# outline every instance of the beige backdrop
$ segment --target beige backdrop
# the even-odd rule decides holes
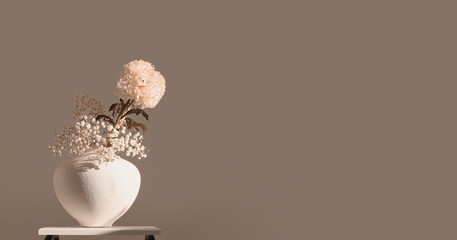
[[[42,239],[35,235],[39,227],[76,224],[58,204],[52,188],[52,173],[61,160],[53,158],[47,148],[52,141],[52,133],[71,119],[74,94],[85,92],[100,99],[107,105],[118,99],[112,92],[123,64],[140,57],[155,64],[167,79],[167,92],[157,108],[151,111],[145,143],[151,150],[147,160],[131,160],[142,172],[142,188],[134,206],[115,224],[120,225],[156,225],[164,230],[159,239],[175,240],[328,239],[369,240],[402,239],[456,239],[456,119],[456,6],[437,1],[324,1],[297,4],[292,1],[181,1],[118,2],[104,1],[73,3],[32,1],[28,3],[0,3],[1,155],[1,193],[0,216],[1,239]]]

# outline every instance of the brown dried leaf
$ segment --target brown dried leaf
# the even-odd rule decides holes
[[[127,124],[132,122],[135,121],[130,118],[126,118],[124,119],[126,123]]]
[[[140,127],[141,128],[143,132],[143,133],[148,130],[147,129],[146,125],[145,125],[141,123],[139,123],[135,121],[130,118],[125,118],[126,124],[128,129],[133,128],[137,129],[138,131]]]
[[[103,115],[99,115],[96,117],[96,121],[97,120],[103,119],[102,120],[110,122],[113,126],[114,124],[113,118],[112,120],[111,117],[101,114]]]
[[[132,114],[137,114],[135,115],[143,114],[141,115],[147,119],[145,120],[149,120],[149,115],[142,109],[138,109],[139,108],[135,109],[132,109],[127,112],[124,116],[125,116]]]
[[[112,111],[112,116],[114,116],[118,113],[120,112],[122,105],[121,107],[121,103],[115,103],[111,105],[109,109],[109,111]]]
[[[145,125],[141,123],[137,123],[137,127],[140,127],[142,129],[143,133],[147,131],[147,129],[146,125]]]

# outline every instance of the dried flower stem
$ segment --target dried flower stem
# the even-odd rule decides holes
[[[114,125],[114,129],[118,129],[123,123],[125,119],[126,115],[126,114],[134,105],[134,100],[128,100],[125,107],[124,108],[119,114]]]

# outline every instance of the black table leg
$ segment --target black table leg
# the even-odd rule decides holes
[[[46,235],[45,240],[59,240],[59,236],[57,235]]]
[[[155,240],[155,237],[152,235],[146,235],[145,238],[145,240]]]

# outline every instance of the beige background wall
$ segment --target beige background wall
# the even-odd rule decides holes
[[[143,181],[141,191],[131,210],[118,221],[118,225],[157,225],[165,231],[159,239],[177,240],[272,239],[383,239],[456,239],[456,116],[456,6],[440,1],[320,1],[297,4],[293,1],[148,1],[100,1],[77,3],[31,1],[27,3],[0,3],[1,157],[0,187],[1,191],[0,217],[1,239],[41,239],[35,235],[39,227],[76,224],[59,205],[52,189],[52,174],[60,159],[53,159],[47,147],[52,141],[52,133],[71,119],[74,94],[85,92],[100,99],[107,105],[117,100],[113,92],[122,64],[140,57],[155,64],[167,79],[167,92],[158,107],[152,110],[145,141],[151,150],[148,160],[133,161],[140,169]]]

